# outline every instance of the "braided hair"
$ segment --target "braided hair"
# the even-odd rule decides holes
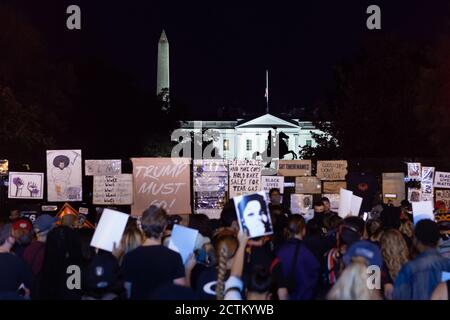
[[[216,292],[217,300],[224,300],[224,293],[225,279],[228,272],[227,265],[229,261],[235,254],[238,248],[238,239],[233,235],[229,235],[220,236],[217,240],[215,247],[216,258],[217,262],[217,273],[218,275],[216,287]]]

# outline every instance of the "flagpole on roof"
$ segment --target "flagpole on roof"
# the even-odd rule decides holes
[[[266,70],[266,88],[265,92],[266,102],[266,112],[268,115],[269,111],[269,95],[268,78],[268,70]]]

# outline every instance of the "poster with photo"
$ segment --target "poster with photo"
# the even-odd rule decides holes
[[[421,189],[419,188],[408,188],[408,201],[411,202],[416,202],[421,201]]]
[[[13,199],[43,199],[44,177],[44,173],[26,172],[9,172],[8,198]]]
[[[249,233],[249,238],[253,238],[273,234],[273,228],[269,211],[265,192],[261,191],[256,193],[237,196],[233,198],[237,215],[239,226],[241,230],[245,230]]]
[[[82,201],[82,157],[81,150],[47,150],[47,195],[49,203],[50,202]]]
[[[226,160],[204,159],[195,159],[193,163],[193,182],[194,204],[194,212],[200,214],[206,214],[211,219],[220,217],[220,214],[228,198],[228,164]]]
[[[407,163],[407,168],[408,176],[407,174],[408,179],[413,180],[420,180],[422,175],[421,168],[421,163]]]
[[[325,197],[329,199],[330,203],[330,210],[336,212],[338,212],[340,200],[340,194],[336,194],[332,193],[334,194],[322,194],[322,197]]]
[[[290,208],[292,213],[295,214],[306,214],[310,211],[309,210],[313,209],[313,195],[297,194],[291,194],[291,204]]]

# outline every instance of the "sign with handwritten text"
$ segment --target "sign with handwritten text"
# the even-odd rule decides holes
[[[170,214],[191,214],[190,195],[190,159],[186,158],[132,158],[133,167],[134,202],[130,212],[135,216],[140,216],[149,206],[154,205],[162,207]]]
[[[261,171],[261,160],[234,160],[229,162],[229,176],[230,182],[229,184],[230,198],[250,193],[254,193],[260,191]]]
[[[106,175],[116,175],[121,174],[121,167],[122,165],[121,160],[85,160],[85,176]]]
[[[334,160],[332,161],[317,161],[317,172],[316,176],[322,180],[345,180],[347,173],[347,160]]]
[[[94,176],[93,183],[93,204],[100,205],[131,205],[133,202],[133,178],[132,174],[122,174],[120,175]]]

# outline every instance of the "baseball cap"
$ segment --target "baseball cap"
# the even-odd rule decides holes
[[[48,231],[52,229],[54,225],[54,224],[57,220],[57,218],[52,216],[48,214],[45,214],[38,216],[36,220],[34,221],[33,226],[37,233]]]
[[[13,230],[25,230],[31,231],[32,229],[32,224],[30,220],[28,219],[21,218],[13,222],[12,227]]]
[[[365,240],[361,240],[356,242],[352,244],[345,254],[343,260],[345,265],[349,265],[355,257],[363,257],[366,261],[368,266],[373,265],[378,265],[381,269],[382,263],[382,258],[380,250],[377,246],[370,242]]]
[[[0,230],[0,245],[3,245],[6,240],[11,236],[12,227],[10,223],[3,225]]]
[[[92,259],[91,263],[88,267],[86,271],[85,286],[88,291],[101,291],[106,290],[113,289],[118,282],[119,268],[118,263],[116,259],[112,254],[105,252],[101,252]]]

